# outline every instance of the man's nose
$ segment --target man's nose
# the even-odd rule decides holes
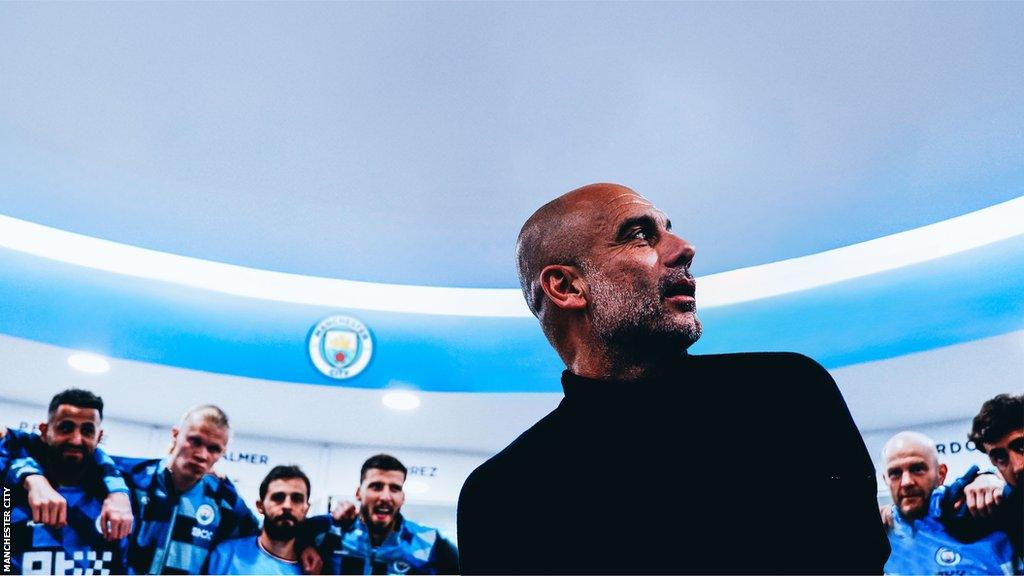
[[[670,232],[665,231],[664,240],[662,243],[665,248],[663,255],[663,260],[666,267],[675,268],[681,267],[689,269],[695,256],[695,250],[694,246],[684,239]]]
[[[393,495],[390,489],[385,488],[381,493],[380,499],[389,502],[393,501]]]
[[[909,471],[902,473],[900,484],[902,486],[911,486],[914,484],[912,475]]]

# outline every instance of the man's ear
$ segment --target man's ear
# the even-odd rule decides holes
[[[257,510],[260,514],[265,516],[265,512],[262,501],[261,500],[257,500],[256,499],[255,504]]]
[[[541,287],[548,299],[557,307],[568,310],[581,310],[587,308],[586,284],[576,267],[567,265],[547,265],[540,273]]]
[[[944,484],[948,469],[947,465],[943,463],[938,466],[939,484],[940,485]]]
[[[97,444],[101,442],[102,440],[104,431],[101,429],[100,429],[97,435]]]
[[[360,486],[356,488],[355,495],[357,502],[361,502],[361,484]]]
[[[179,433],[179,428],[176,426],[172,426],[171,431],[171,442],[168,450],[168,454],[172,454],[175,449],[177,440]]]
[[[41,422],[38,426],[39,435],[43,438],[45,439],[47,428],[48,430],[48,424],[45,422]]]

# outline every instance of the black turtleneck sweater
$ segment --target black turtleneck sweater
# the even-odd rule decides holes
[[[830,375],[816,362],[798,354],[764,353],[680,357],[660,378],[632,383],[591,380],[565,371],[562,380],[565,396],[557,408],[471,474],[464,486],[459,500],[458,531],[461,563],[464,574],[659,573],[881,573],[890,549],[879,519],[873,465],[841,395]]]

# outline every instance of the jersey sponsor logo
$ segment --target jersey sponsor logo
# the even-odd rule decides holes
[[[211,541],[213,536],[213,531],[195,526],[191,529],[191,534],[193,538]]]
[[[213,522],[215,516],[215,512],[212,506],[208,504],[201,504],[196,511],[196,520],[200,525],[205,526]]]
[[[958,565],[961,560],[961,555],[956,551],[950,548],[943,546],[938,549],[935,556],[935,560],[939,565],[948,567]]]
[[[85,576],[109,576],[113,555],[111,551],[104,551],[98,555],[97,551],[87,550],[74,551],[69,558],[64,551],[39,550],[25,552],[22,557],[22,573],[26,575],[62,575],[69,574]]]
[[[353,317],[342,315],[335,315],[324,319],[315,325],[309,337],[308,350],[312,362],[318,371],[328,377],[335,379],[347,379],[356,376],[366,368],[370,361],[373,351],[373,338],[368,328],[361,322]]]

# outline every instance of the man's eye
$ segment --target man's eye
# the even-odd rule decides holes
[[[83,424],[80,429],[82,435],[87,437],[91,437],[95,435],[96,431],[94,426],[90,424]]]
[[[301,504],[305,502],[305,496],[299,493],[295,493],[291,495],[291,499],[292,503],[297,504]]]
[[[188,443],[191,447],[195,447],[197,448],[202,445],[201,439],[194,437],[190,437],[186,439]]]
[[[215,445],[214,445],[206,447],[211,454],[220,454],[222,451],[222,447]]]
[[[991,450],[989,454],[991,461],[997,466],[1002,466],[1007,464],[1008,460],[1008,451],[1001,449],[997,449],[995,450]]]
[[[1012,441],[1008,444],[1009,449],[1019,454],[1024,454],[1024,437],[1020,437]]]
[[[270,496],[271,500],[276,503],[280,504],[284,502],[286,496],[282,493],[275,493]]]
[[[64,421],[57,424],[57,431],[63,434],[69,434],[75,430],[75,426],[72,422]]]

